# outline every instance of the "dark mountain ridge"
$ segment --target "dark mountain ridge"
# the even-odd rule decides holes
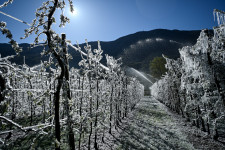
[[[183,47],[183,46],[195,44],[201,30],[187,31],[174,30],[158,29],[148,31],[143,31],[121,37],[113,41],[106,42],[102,41],[101,46],[104,51],[104,54],[108,54],[117,58],[122,56],[124,65],[127,66],[132,67],[136,69],[148,72],[148,67],[150,59],[151,61],[155,57],[164,54],[170,57],[175,58],[179,57],[178,49]],[[40,55],[44,47],[40,46],[36,47],[29,50],[29,44],[23,43],[19,45],[23,48],[23,52],[18,56],[11,60],[18,64],[23,64],[23,56],[26,56],[26,65],[33,66],[39,64],[41,60],[46,60],[47,58]],[[15,54],[14,50],[11,47],[11,45],[3,43],[0,43],[0,53],[2,57],[11,55]],[[73,56],[73,60],[70,61],[70,67],[78,67],[78,63],[81,59],[80,54],[71,48],[69,46],[69,53]],[[97,41],[89,42],[93,49],[97,48]],[[79,45],[83,49],[85,43]],[[105,59],[103,59],[102,62],[105,63]]]

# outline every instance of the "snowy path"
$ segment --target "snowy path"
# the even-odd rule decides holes
[[[195,149],[191,143],[187,140],[185,135],[183,135],[179,126],[175,122],[170,114],[164,105],[153,99],[146,97],[145,96],[138,104],[135,109],[127,120],[121,128],[121,132],[119,137],[115,139],[115,144],[113,149],[122,150],[162,150],[193,150]]]

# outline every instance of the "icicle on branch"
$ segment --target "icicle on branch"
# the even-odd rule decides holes
[[[217,9],[214,9],[213,13],[214,15],[214,21],[216,16],[217,18],[218,25],[220,25],[225,24],[225,12]]]

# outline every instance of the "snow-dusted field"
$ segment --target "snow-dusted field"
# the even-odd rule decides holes
[[[180,127],[174,122],[173,118],[165,107],[165,106],[155,100],[151,98],[145,97],[138,104],[135,109],[126,121],[121,127],[119,136],[115,138],[115,145],[111,149],[119,149],[123,150],[125,149],[144,150],[151,149],[156,150],[160,149],[167,150],[175,149],[190,150],[194,149],[193,145],[187,140],[185,135],[180,131]]]
[[[137,105],[132,113],[123,123],[118,130],[118,132],[114,131],[114,136],[110,138],[112,140],[106,140],[107,146],[103,149],[120,150],[189,150],[202,149],[209,150],[217,149],[221,150],[225,149],[224,145],[212,140],[203,133],[199,129],[191,127],[189,123],[179,116],[172,112],[165,106],[156,100],[148,97],[144,97]]]

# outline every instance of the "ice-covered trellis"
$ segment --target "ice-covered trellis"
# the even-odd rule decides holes
[[[74,139],[80,142],[80,148],[88,144],[89,143],[82,137],[90,134],[90,129],[92,126],[91,142],[96,134],[96,142],[99,143],[101,138],[104,138],[104,134],[107,134],[114,127],[119,125],[122,118],[126,117],[143,95],[143,86],[135,79],[126,76],[120,67],[120,62],[111,57],[107,56],[106,58],[108,62],[107,70],[103,69],[100,63],[93,61],[100,57],[90,49],[88,53],[91,57],[86,57],[86,59],[82,59],[80,65],[85,66],[82,70],[71,68],[69,81],[71,89],[71,99],[69,103],[71,109],[70,113],[73,124],[73,129],[76,135],[80,135],[78,139]],[[7,110],[1,114],[2,118],[0,118],[3,124],[11,123],[10,121],[14,122],[13,124],[20,128],[21,132],[26,129],[33,129],[30,131],[34,132],[41,127],[45,129],[46,133],[50,132],[54,124],[54,108],[53,101],[54,93],[57,83],[55,79],[59,73],[59,69],[50,69],[50,72],[46,72],[43,64],[38,66],[30,67],[26,65],[19,66],[8,61],[8,58],[1,58],[0,67],[4,70],[0,73],[8,85],[6,91],[0,91],[8,94],[1,103],[2,108],[6,102],[7,104]],[[66,97],[63,96],[60,102],[60,114],[62,114],[60,121],[63,127],[66,123]],[[6,128],[0,132],[0,138],[7,143],[7,140],[3,140],[9,132],[16,137],[17,130],[12,126],[11,130]],[[16,125],[16,123],[21,124],[20,120],[24,120],[23,126]],[[9,117],[10,122],[3,118],[4,117]],[[94,125],[97,117],[97,126]],[[36,140],[34,144],[41,141]],[[88,124],[92,121],[92,125]]]
[[[167,59],[166,67],[169,69],[167,75],[160,80],[151,87],[151,91],[153,96],[157,99],[166,104],[167,106],[181,114],[194,125],[211,135],[214,139],[225,138],[225,85],[225,74],[224,76],[225,69],[224,65],[225,65],[224,57],[225,53],[225,41],[224,12],[219,10],[214,9],[214,13],[217,17],[219,27],[214,27],[213,34],[208,30],[206,29],[201,32],[196,44],[192,46],[183,47],[183,48],[179,50],[180,54],[180,58],[176,60]]]
[[[41,62],[41,64],[36,66],[30,67],[25,64],[20,66],[9,62],[10,57],[0,58],[0,93],[0,148],[10,149],[18,147],[17,144],[22,142],[22,148],[27,149],[54,149],[75,149],[75,147],[79,149],[98,149],[104,142],[106,135],[113,134],[112,130],[120,125],[122,121],[126,117],[143,95],[144,87],[134,78],[127,77],[121,66],[122,61],[106,55],[107,65],[103,65],[100,61],[104,57],[99,41],[97,49],[92,49],[88,42],[83,51],[78,44],[76,47],[67,41],[63,33],[61,37],[50,28],[54,20],[53,15],[57,9],[63,10],[65,6],[64,0],[45,1],[41,7],[37,9],[36,17],[25,32],[25,39],[32,33],[38,34],[34,42],[34,46],[39,44],[39,36],[44,33],[47,38],[45,42],[40,44],[49,49],[44,49],[42,53],[44,55],[49,56],[49,61]],[[67,53],[67,44],[81,54],[80,69],[69,68],[69,61],[72,57]],[[6,28],[6,24],[1,21],[0,26],[3,34],[6,34],[15,50],[19,53],[21,49],[17,43],[12,38],[10,31]],[[62,27],[69,21],[67,17],[61,14],[60,18]],[[8,15],[8,17],[27,24],[27,23],[16,18]],[[72,1],[68,0],[72,11]],[[8,0],[7,4],[13,1]],[[52,68],[51,64],[56,64]],[[52,60],[56,59],[56,63]]]

